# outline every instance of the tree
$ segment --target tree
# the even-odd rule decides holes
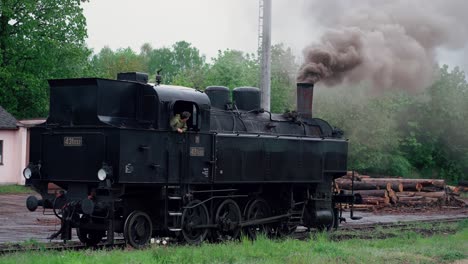
[[[46,116],[48,104],[48,87],[45,80],[51,78],[63,78],[80,76],[85,72],[89,71],[88,57],[91,52],[85,47],[86,29],[86,22],[79,0],[1,0],[0,6],[0,104],[18,118],[41,116]]]
[[[186,41],[178,41],[169,48],[165,47],[149,50],[150,48],[146,43],[142,48],[142,52],[140,54],[145,62],[147,63],[147,68],[150,74],[154,74],[157,70],[162,69],[161,74],[163,78],[163,82],[167,84],[173,84],[174,80],[179,73],[186,73],[193,76],[196,73],[202,73],[206,66],[205,57],[201,55],[199,50]],[[177,79],[178,84],[185,81],[179,76]],[[195,81],[196,84],[200,85],[200,81]]]
[[[461,179],[466,179],[468,172],[468,140],[466,133],[468,126],[466,119],[468,115],[468,84],[464,72],[456,67],[450,72],[447,66],[445,65],[438,70],[439,77],[429,89],[425,92],[423,100],[416,101],[411,107],[405,115],[404,124],[407,124],[404,128],[406,136],[402,142],[401,147],[407,157],[414,166],[427,176],[441,178],[454,182]]]
[[[230,50],[229,49],[222,52],[218,50],[218,56],[212,59],[212,65],[208,71],[206,77],[206,85],[219,85],[228,87],[231,89],[242,86],[257,86],[259,79],[259,67],[256,58],[250,54],[244,54],[242,51]]]
[[[106,46],[97,54],[93,56],[92,60],[92,64],[96,71],[96,76],[103,77],[101,78],[115,79],[118,73],[123,72],[145,72],[147,68],[142,57],[134,52],[131,48],[119,49],[114,52],[110,48]]]
[[[271,53],[271,112],[280,113],[292,108],[295,102],[294,98],[296,85],[296,74],[299,66],[295,63],[295,58],[290,48],[285,48],[283,44],[279,44],[272,46]]]

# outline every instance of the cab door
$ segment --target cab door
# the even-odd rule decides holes
[[[171,184],[178,184],[182,182],[184,177],[185,169],[187,163],[186,160],[187,155],[186,150],[187,134],[173,133],[168,133],[168,137],[166,139],[166,148],[167,156],[166,160],[167,166],[167,182]]]
[[[213,179],[213,172],[215,165],[215,159],[213,155],[213,146],[214,134],[206,133],[188,132],[187,137],[188,169],[187,178],[183,180],[189,183],[211,183]]]

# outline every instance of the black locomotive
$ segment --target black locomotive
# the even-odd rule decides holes
[[[297,93],[298,112],[273,114],[260,108],[260,92],[258,88],[246,87],[235,88],[231,94],[227,87],[208,87],[204,92],[189,88],[147,83],[147,75],[140,73],[121,73],[116,80],[93,78],[50,80],[50,113],[46,122],[31,129],[30,138],[30,162],[24,172],[28,184],[41,194],[41,200],[31,195],[26,203],[29,210],[36,210],[38,206],[52,210],[61,220],[61,229],[50,237],[70,240],[75,227],[79,240],[91,247],[106,238],[107,243],[114,243],[114,233],[123,233],[126,241],[134,247],[145,246],[153,236],[178,238],[190,243],[198,243],[206,239],[223,240],[237,238],[242,230],[253,237],[259,232],[280,235],[290,233],[299,225],[311,228],[328,229],[338,225],[338,211],[335,204],[352,202],[352,196],[334,193],[332,187],[336,177],[346,174],[348,145],[341,132],[323,120],[312,117],[313,84],[298,84]],[[169,124],[172,117],[184,111],[191,112],[187,133],[173,132]],[[60,187],[61,191],[49,190],[50,182]]]

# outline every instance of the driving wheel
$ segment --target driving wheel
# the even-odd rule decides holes
[[[249,202],[246,209],[245,216],[246,221],[264,218],[271,217],[271,210],[266,200],[259,198]],[[247,226],[246,231],[250,238],[255,239],[257,235],[262,233],[268,235],[270,231],[269,228],[270,228],[268,224],[260,224],[256,225]]]
[[[135,248],[141,248],[147,245],[151,238],[152,234],[152,223],[150,217],[145,213],[141,211],[133,211],[127,218],[124,225],[124,237],[126,242]]]
[[[220,204],[217,209],[215,219],[215,223],[218,227],[216,230],[216,239],[221,241],[232,240],[237,238],[240,232],[241,228],[239,225],[242,220],[241,212],[239,206],[235,201],[231,199],[227,199]]]
[[[197,244],[202,242],[205,238],[209,230],[205,226],[209,224],[209,217],[208,210],[205,205],[198,200],[194,200],[187,204],[183,212],[181,221],[182,227],[182,234],[185,241],[190,244]]]

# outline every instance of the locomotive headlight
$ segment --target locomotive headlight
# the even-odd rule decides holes
[[[101,181],[103,181],[107,179],[111,178],[112,174],[112,167],[107,165],[104,162],[102,168],[98,170],[97,175],[98,179]]]
[[[107,177],[107,173],[105,169],[101,168],[98,172],[97,174],[98,178],[100,181],[104,181]]]
[[[28,167],[26,167],[23,171],[23,176],[26,177],[24,178],[28,180],[29,179],[32,177],[32,170]]]

